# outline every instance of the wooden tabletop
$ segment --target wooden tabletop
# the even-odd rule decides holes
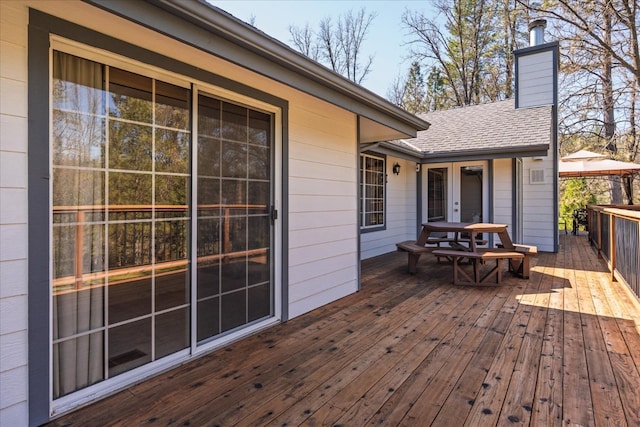
[[[462,232],[466,231],[468,232],[472,231],[479,232],[491,232],[498,233],[507,229],[507,224],[481,223],[448,222],[428,222],[422,224],[425,230],[436,232]]]
[[[474,252],[476,248],[475,238],[478,233],[497,233],[501,242],[505,248],[512,249],[513,245],[512,241],[508,233],[506,224],[482,223],[447,222],[427,222],[422,224],[423,228],[422,232],[418,240],[418,244],[425,245],[431,232],[455,232],[457,237],[457,233],[466,232],[470,234],[470,242],[469,249]]]

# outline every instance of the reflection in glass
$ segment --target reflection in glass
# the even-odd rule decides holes
[[[187,347],[190,327],[189,326],[189,312],[187,308],[182,308],[155,316],[155,357],[160,358],[170,354],[174,353]]]
[[[104,379],[116,375],[187,347],[189,338],[190,288],[189,272],[190,204],[190,91],[130,72],[84,60],[64,53],[53,52],[53,61],[51,166],[52,170],[52,313],[53,397],[58,398]],[[219,238],[214,236],[219,252]]]
[[[201,176],[220,177],[220,140],[212,138],[204,137],[201,135],[198,140],[198,174]]]
[[[155,102],[156,114],[155,121],[156,125],[178,129],[188,129],[189,123],[189,118],[190,90],[156,80],[156,104]]]
[[[260,216],[251,216],[247,218],[248,226],[248,250],[267,248],[270,246],[270,235],[269,231],[271,225],[270,220],[270,216],[266,215]]]
[[[271,116],[268,114],[260,112],[254,110],[250,110],[249,115],[249,143],[270,147],[271,143]]]
[[[239,254],[233,257],[224,258],[221,264],[221,286],[222,292],[227,292],[242,288],[246,286],[247,277],[247,269],[246,254]]]
[[[188,226],[189,222],[185,220],[178,220],[176,221],[157,221],[155,224],[155,262],[158,263],[187,259]]]
[[[54,109],[53,116],[53,140],[52,161],[54,165],[103,168],[104,164],[105,136],[105,118],[76,112],[64,112]]]
[[[104,365],[103,361],[104,343],[104,333],[100,331],[53,344],[53,382],[53,395],[54,399],[84,388],[101,381],[104,379]]]
[[[268,283],[253,287],[248,289],[248,321],[251,322],[271,315],[271,306],[270,285]]]
[[[157,172],[166,172],[181,173],[185,174],[189,172],[189,150],[190,134],[186,132],[182,132],[164,129],[156,130],[155,153],[155,167]]]
[[[222,138],[245,143],[247,138],[248,111],[246,108],[233,104],[225,102],[222,102],[222,124],[221,128],[222,132],[221,134]]]
[[[188,214],[187,208],[188,180],[188,176],[166,175],[157,174],[155,178],[155,194],[156,216],[164,218],[169,217],[186,217]]]
[[[270,149],[266,147],[249,146],[249,179],[255,179],[268,180],[270,176],[270,166],[271,162],[270,155]]]
[[[224,240],[223,249],[223,253],[228,253],[245,251],[247,248],[247,218],[243,217],[231,217],[229,218],[224,218],[223,228],[225,233],[227,233]]]
[[[156,268],[155,273],[155,310],[157,311],[188,304],[189,300],[189,293],[188,291],[189,279],[186,259],[183,265],[182,263],[174,266],[167,266],[164,268]]]
[[[145,171],[152,171],[152,135],[150,126],[122,122],[110,120],[109,153],[109,167],[116,169],[123,169]]]
[[[109,349],[108,360],[109,376],[111,377],[135,368],[151,361],[151,318],[144,319],[109,329],[108,336],[108,341]]]
[[[109,70],[109,90],[110,94],[109,103],[109,112],[110,116],[132,121],[144,123],[152,123],[152,79],[143,76],[119,69],[111,67]]]
[[[53,51],[53,76],[52,103],[54,109],[65,110],[103,116],[105,112],[104,65],[57,51]]]
[[[215,298],[210,298],[199,301],[197,305],[197,340],[201,341],[220,333],[220,323],[219,319],[220,313],[219,305],[220,303],[219,297],[213,297]]]
[[[199,341],[233,329],[271,314],[271,262],[269,250],[271,243],[271,224],[269,215],[271,203],[272,116],[200,95],[199,104],[198,128],[200,133],[198,140],[198,212],[197,241],[198,254],[197,263],[198,329],[197,335]],[[248,303],[252,312],[248,316]],[[249,293],[252,299],[248,302]]]
[[[220,254],[220,218],[204,218],[198,220],[198,239],[197,250],[198,258],[205,258],[214,255]]]
[[[261,250],[257,250],[248,256],[247,270],[247,279],[248,285],[252,285],[267,282],[270,280],[270,261],[269,252],[266,248]]]
[[[217,260],[212,260],[213,257],[198,257],[197,282],[197,297],[200,299],[211,296],[220,294],[219,277],[220,272],[219,263]]]
[[[198,216],[216,216],[220,215],[220,179],[200,178],[198,180]]]
[[[482,166],[464,166],[460,168],[460,222],[482,222],[483,178],[483,170]]]
[[[151,271],[138,274],[131,278],[124,272],[120,275],[115,276],[110,282],[108,304],[108,319],[109,325],[111,325],[152,313],[151,312]]]
[[[246,215],[247,202],[246,199],[247,195],[246,190],[247,182],[243,180],[222,180],[222,206],[225,211],[224,215]]]
[[[55,168],[53,171],[53,189],[52,202],[57,211],[76,212],[80,210],[90,210],[93,212],[104,210],[104,179],[105,173],[101,171],[97,171],[74,169],[67,169]]]
[[[200,96],[198,100],[198,132],[200,137],[204,136],[218,138],[221,136],[221,130],[220,126],[221,120],[221,101],[205,96]]]
[[[246,298],[247,291],[244,289],[228,294],[223,295],[221,298],[221,332],[225,332],[242,325],[247,322],[246,318],[247,313]]]
[[[233,142],[223,141],[222,146],[222,177],[243,178],[247,178],[247,145]]]
[[[270,191],[270,182],[250,181],[248,183],[248,202],[251,214],[268,213],[271,198]]]
[[[152,226],[150,222],[127,222],[123,223],[114,223],[109,225],[109,269],[114,269],[138,266],[146,266],[151,264],[152,260],[151,248]],[[141,270],[137,268],[136,273]]]
[[[448,168],[429,168],[427,174],[427,204],[428,222],[438,221],[447,221],[447,176]]]
[[[109,216],[110,220],[127,220],[151,218],[152,188],[152,175],[148,174],[111,172],[109,175]],[[137,209],[130,209],[135,206]]]
[[[52,305],[54,318],[58,320],[53,331],[54,340],[68,337],[102,327],[104,323],[104,288],[101,286],[87,288],[77,291],[59,292],[54,295]]]

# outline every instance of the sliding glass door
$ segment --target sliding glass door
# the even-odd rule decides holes
[[[264,319],[274,317],[273,242],[273,176],[274,114],[210,95],[198,94],[188,82],[169,81],[53,50],[51,169],[51,254],[52,396],[54,400],[177,353],[189,354],[198,344],[210,341]]]
[[[197,247],[197,341],[202,341],[273,314],[271,273],[271,215],[271,174],[272,136],[270,115],[216,99],[206,95],[198,97]]]

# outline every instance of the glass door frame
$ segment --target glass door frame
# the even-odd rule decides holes
[[[220,347],[272,325],[279,323],[287,313],[284,309],[283,271],[283,199],[283,149],[284,140],[283,133],[283,107],[202,82],[195,82],[193,78],[167,71],[133,60],[114,55],[103,56],[98,53],[93,48],[61,38],[53,37],[49,49],[49,64],[52,69],[52,52],[55,50],[112,67],[119,67],[132,72],[142,73],[146,77],[158,79],[187,88],[191,87],[192,119],[197,116],[197,103],[199,91],[232,103],[243,105],[272,115],[271,195],[272,209],[282,212],[271,226],[271,270],[273,309],[272,316],[255,322],[205,344],[198,345],[195,335],[197,318],[195,308],[195,282],[191,282],[190,295],[190,320],[189,345],[183,349],[107,379],[57,398],[53,398],[53,353],[52,349],[53,337],[53,299],[51,290],[48,290],[48,343],[49,353],[47,358],[48,372],[48,416],[56,416],[95,400],[97,396],[104,396],[163,371],[190,360],[199,355]],[[194,265],[197,253],[194,247],[196,243],[194,228],[198,225],[194,207],[197,185],[191,185],[191,240],[188,257],[192,281],[195,271]],[[192,155],[197,149],[197,120],[193,120],[191,131],[191,145]],[[53,221],[51,212],[48,212],[48,243],[52,246],[53,238]],[[193,157],[190,178],[192,182],[196,180],[198,170],[194,168],[198,157]],[[49,283],[52,284],[53,258],[51,255],[48,262]],[[49,151],[53,140],[50,120],[49,120]],[[48,192],[51,199],[53,192],[53,180],[50,179]],[[48,75],[48,82],[50,88],[52,79],[50,68]],[[48,166],[51,170],[51,154],[49,154]]]
[[[488,161],[482,160],[478,161],[435,163],[422,164],[425,171],[423,175],[423,187],[425,190],[422,196],[422,222],[428,222],[428,181],[428,169],[447,169],[447,192],[446,215],[446,221],[451,222],[460,222],[460,199],[461,195],[460,186],[460,170],[464,167],[477,167],[479,166],[483,168],[482,186],[482,215],[481,220],[484,222],[489,222],[489,169]]]
[[[249,325],[209,341],[198,343],[197,336],[197,226],[197,214],[194,214],[192,222],[191,261],[192,265],[191,272],[191,314],[191,333],[190,348],[192,356],[201,354],[226,345],[258,330],[279,323],[283,317],[282,270],[282,219],[277,219],[271,223],[271,278],[273,285],[273,316]],[[249,108],[263,111],[272,115],[273,134],[271,180],[272,208],[282,213],[282,125],[282,111],[279,107],[217,87],[199,83],[192,86],[193,117],[192,132],[195,142],[198,135],[197,105],[200,94],[213,97]],[[197,143],[193,142],[192,147],[192,176],[197,176]],[[193,179],[191,198],[195,202],[197,198],[197,179]]]

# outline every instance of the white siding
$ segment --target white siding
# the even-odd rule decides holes
[[[493,169],[494,173],[493,204],[494,209],[493,216],[493,222],[501,224],[507,224],[510,236],[513,238],[514,228],[512,223],[513,215],[513,195],[512,190],[513,186],[512,163],[513,159],[499,159],[494,161],[494,165]]]
[[[356,291],[358,270],[357,245],[357,169],[356,120],[354,116],[328,104],[298,95],[290,105],[289,174],[289,315],[294,317]]]
[[[416,190],[417,175],[415,171],[416,163],[388,156],[386,162],[387,179],[386,190],[386,230],[365,233],[361,233],[361,258],[365,259],[396,250],[395,243],[416,238],[418,231],[416,225],[417,218],[416,201],[417,194]],[[393,175],[392,168],[396,162],[401,165],[400,175]]]
[[[0,2],[0,235],[0,422],[2,426],[15,426],[26,425],[28,421],[27,392],[27,243],[27,38],[28,8],[19,2]]]
[[[528,107],[553,104],[554,100],[553,92],[554,90],[554,76],[552,51],[542,52],[518,57],[518,107]]]
[[[536,245],[540,251],[554,251],[554,228],[557,221],[554,214],[554,172],[552,156],[541,157],[541,160],[535,160],[528,158],[523,159],[523,244]],[[532,184],[530,181],[530,169],[540,169],[544,171],[544,183],[538,184]]]

